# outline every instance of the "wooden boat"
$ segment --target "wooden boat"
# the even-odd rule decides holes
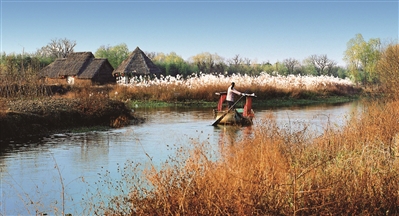
[[[220,125],[238,125],[245,126],[253,124],[252,120],[254,116],[254,113],[252,109],[252,98],[256,97],[255,94],[245,94],[236,101],[235,105],[243,98],[245,98],[245,104],[243,108],[235,108],[235,106],[229,109],[227,107],[227,103],[225,103],[227,92],[220,92],[215,94],[220,96],[217,109],[214,109],[213,111],[215,119],[213,126]]]

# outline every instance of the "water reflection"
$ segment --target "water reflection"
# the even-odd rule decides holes
[[[361,108],[359,102],[353,102],[349,103],[345,103],[337,105],[324,105],[300,107],[295,107],[280,109],[263,110],[262,112],[257,113],[256,117],[255,124],[261,124],[262,120],[268,119],[271,115],[276,120],[278,127],[284,129],[289,132],[294,133],[299,131],[306,130],[315,136],[319,135],[328,128],[332,130],[340,130],[354,114],[358,112]]]
[[[244,140],[248,138],[253,134],[252,131],[252,126],[248,126],[244,127],[229,125],[219,125],[215,127],[214,126],[215,133],[220,135],[219,136],[218,143],[220,146],[229,145],[234,145],[234,143]]]
[[[259,108],[254,110],[256,114],[253,126],[245,127],[223,126],[213,127],[213,115],[211,109],[181,109],[175,108],[153,109],[136,109],[137,113],[147,118],[145,124],[108,131],[73,134],[58,134],[35,141],[23,142],[15,141],[9,144],[9,148],[3,150],[0,156],[2,196],[0,206],[0,214],[5,215],[30,215],[39,212],[53,213],[55,209],[62,210],[62,189],[60,179],[65,183],[65,206],[69,210],[65,213],[71,213],[75,215],[90,214],[84,204],[83,198],[87,200],[87,190],[98,190],[96,184],[105,172],[113,179],[122,179],[118,171],[128,160],[132,163],[151,163],[156,166],[165,161],[182,146],[189,147],[195,142],[207,142],[212,147],[211,151],[217,151],[220,147],[234,144],[243,138],[253,136],[253,129],[260,126],[273,116],[278,126],[293,132],[300,130],[306,125],[313,130],[321,132],[329,125],[339,128],[346,124],[347,116],[359,107],[355,102],[338,106],[319,106],[284,109],[275,109]],[[105,189],[104,193],[113,194]]]

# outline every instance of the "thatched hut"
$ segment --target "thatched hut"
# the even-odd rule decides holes
[[[100,84],[115,83],[115,78],[112,74],[113,68],[107,59],[101,58],[95,58],[91,52],[77,52],[69,54],[66,58],[57,59],[52,63],[46,67],[41,71],[42,76],[46,78],[47,81],[52,82],[56,82],[60,83],[66,82],[70,84],[74,84],[76,82],[84,82]]]
[[[154,76],[154,75],[158,77],[161,73],[161,71],[146,55],[139,47],[135,47],[137,48],[130,54],[128,58],[123,61],[112,73],[114,77],[118,77],[120,80],[124,80],[124,82],[128,82],[128,81],[131,77],[143,75],[141,76]]]

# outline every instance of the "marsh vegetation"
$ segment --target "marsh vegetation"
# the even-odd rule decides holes
[[[212,152],[206,142],[194,142],[191,148],[182,148],[161,165],[129,163],[121,167],[122,181],[115,181],[105,173],[101,181],[108,189],[119,193],[99,204],[89,202],[84,204],[98,215],[337,215],[399,215],[398,198],[399,115],[396,85],[398,77],[398,45],[388,47],[376,64],[378,74],[374,74],[371,81],[376,83],[379,98],[369,101],[364,101],[364,109],[351,115],[349,123],[338,130],[332,127],[326,129],[322,134],[309,139],[307,130],[292,133],[277,125],[273,114],[256,127],[252,128],[253,135],[227,146],[220,146],[217,152]],[[80,98],[83,105],[100,107],[96,105],[99,99],[121,101],[132,106],[136,101],[165,101],[169,102],[199,100],[214,101],[214,92],[223,91],[233,79],[242,91],[255,92],[259,98],[269,99],[278,98],[310,98],[337,95],[341,96],[359,93],[361,88],[354,84],[349,85],[342,78],[333,83],[324,81],[334,78],[318,76],[312,84],[304,81],[302,76],[284,76],[265,74],[255,76],[235,75],[224,76],[212,75],[197,75],[181,80],[177,77],[167,77],[159,79],[143,79],[133,82],[131,86],[117,85],[109,87],[99,98],[98,91],[86,90],[80,93],[53,94],[50,96]],[[32,88],[22,87],[31,85],[28,79],[17,79],[1,83],[7,99],[9,94],[18,99],[30,97],[35,99],[49,96],[42,84],[36,80]],[[2,101],[2,107],[10,109],[8,101]],[[94,111],[85,106],[79,106],[84,112]],[[8,115],[8,111],[2,113],[1,118]],[[100,191],[92,196],[102,195]],[[314,77],[306,76],[309,80]],[[99,113],[95,110],[92,114]]]

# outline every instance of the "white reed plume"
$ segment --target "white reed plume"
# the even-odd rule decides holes
[[[236,74],[229,76],[205,74],[200,73],[199,75],[193,74],[185,79],[179,75],[175,77],[173,76],[162,76],[159,78],[150,79],[149,77],[141,76],[132,78],[128,84],[121,84],[133,87],[146,87],[155,86],[174,87],[179,86],[191,89],[203,88],[205,86],[209,86],[221,84],[230,84],[231,82],[235,82],[241,86],[270,86],[282,89],[288,89],[297,88],[307,90],[311,90],[328,86],[354,86],[354,83],[348,79],[343,79],[331,76],[293,75],[283,76],[278,74],[272,75],[266,73],[262,73],[257,76],[252,76]]]

